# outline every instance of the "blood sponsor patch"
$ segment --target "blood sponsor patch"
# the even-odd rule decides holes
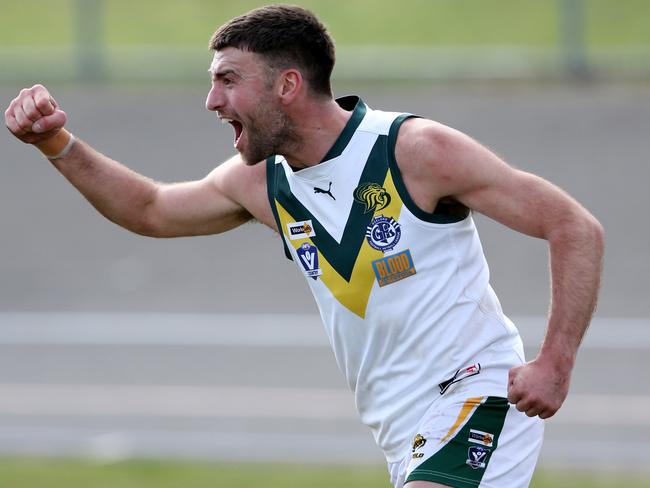
[[[396,282],[416,274],[416,270],[409,250],[408,249],[399,253],[372,261],[372,266],[376,276],[379,286],[382,287]]]

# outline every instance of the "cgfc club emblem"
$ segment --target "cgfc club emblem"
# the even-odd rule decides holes
[[[371,247],[377,250],[384,252],[392,250],[399,241],[401,236],[401,232],[400,225],[391,217],[387,217],[380,215],[375,217],[368,226],[366,232],[366,238]]]

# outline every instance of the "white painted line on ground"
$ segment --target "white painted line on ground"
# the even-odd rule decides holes
[[[635,439],[610,439],[596,439],[582,440],[578,439],[564,440],[545,439],[540,453],[539,466],[545,468],[565,469],[573,471],[580,469],[588,472],[604,470],[622,470],[628,474],[639,473],[647,470],[647,441]],[[643,474],[643,479],[647,479],[647,474]]]
[[[0,313],[0,344],[50,344],[83,345],[107,344],[134,345],[222,346],[272,347],[276,346],[291,347],[328,346],[328,342],[318,315],[310,314],[128,314],[71,313]]]
[[[383,455],[372,439],[370,432],[365,435],[349,435],[306,432],[226,432],[208,429],[196,430],[135,429],[123,430],[112,428],[69,426],[14,426],[0,425],[0,454],[18,455],[79,456],[94,459],[101,462],[115,462],[132,458],[217,459],[222,461],[255,462],[325,463],[364,464],[384,463]]]
[[[321,389],[222,387],[182,386],[150,386],[100,385],[0,384],[0,415],[23,415],[28,416],[41,415],[74,416],[144,416],[210,418],[220,417],[233,418],[261,418],[326,420],[356,418],[353,394],[345,390]]]
[[[328,347],[329,345],[318,315],[308,314],[114,314],[88,313],[16,313],[2,312],[0,316],[0,345],[38,344],[53,345],[155,345],[202,346],[282,347]],[[643,350],[650,349],[650,319],[640,318],[597,318],[593,320],[582,347],[586,349],[593,348]],[[534,348],[538,347],[544,334],[545,317],[521,316],[512,319],[519,328],[525,345]]]
[[[650,426],[650,396],[644,395],[628,395],[580,394],[570,394],[561,408],[548,422],[577,425],[614,426],[626,426],[637,427]]]
[[[332,420],[357,419],[352,393],[344,390],[330,389],[268,388],[190,386],[164,386],[14,384],[0,384],[0,415],[29,416],[68,416],[81,417],[104,416],[124,417],[130,416],[206,418],[250,418]],[[621,426],[650,426],[650,396],[635,395],[606,395],[576,394],[569,397],[562,408],[549,422],[576,425]]]

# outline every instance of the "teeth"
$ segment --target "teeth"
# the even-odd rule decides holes
[[[232,122],[232,119],[224,118],[219,119],[221,120],[222,124],[224,124]]]

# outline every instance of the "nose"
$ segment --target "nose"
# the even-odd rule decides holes
[[[222,91],[217,88],[216,84],[213,83],[209,92],[206,99],[206,109],[210,111],[216,111],[223,107],[224,103]]]

